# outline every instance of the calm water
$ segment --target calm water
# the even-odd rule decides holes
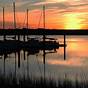
[[[48,51],[44,51],[46,52],[45,57],[45,61],[46,59],[45,66],[43,62],[44,54],[43,56],[43,51],[38,51],[34,54],[30,53],[28,55],[28,52],[25,52],[25,59],[24,56],[24,52],[22,51],[20,51],[20,65],[18,62],[18,51],[16,54],[12,53],[13,54],[8,54],[6,58],[4,56],[0,56],[0,73],[5,75],[6,76],[12,74],[18,77],[18,78],[21,77],[25,76],[26,77],[30,76],[33,77],[42,77],[40,76],[44,77],[44,73],[45,71],[45,76],[46,78],[63,79],[66,77],[73,80],[74,79],[85,80],[86,79],[87,81],[88,77],[88,38],[87,36],[81,37],[83,36],[67,36],[66,43],[67,43],[66,52],[66,60],[64,60],[64,50],[63,52],[64,48],[62,47],[61,47],[54,52],[54,50]],[[61,43],[63,43],[63,36],[53,36],[55,38]],[[51,37],[51,36],[47,36],[50,37]]]

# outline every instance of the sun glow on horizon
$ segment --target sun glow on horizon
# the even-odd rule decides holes
[[[80,19],[78,14],[73,14],[75,13],[71,14],[66,14],[66,20],[65,27],[63,28],[68,29],[81,29],[82,27],[81,23],[81,19]]]

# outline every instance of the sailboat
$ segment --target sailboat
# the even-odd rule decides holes
[[[27,42],[25,42],[25,47],[29,48],[28,47],[30,48],[44,50],[42,49],[48,50],[57,49],[55,48],[63,47],[65,45],[63,44],[58,44],[60,43],[55,40],[57,39],[51,38],[47,38],[45,34],[43,34],[43,36],[42,40],[39,40],[35,38],[29,38]],[[45,12],[45,6],[43,6],[43,28],[44,26],[43,30],[45,30],[46,26],[45,25],[45,15],[46,17]]]
[[[64,46],[64,44],[59,44],[59,42],[58,42],[53,38],[47,38],[45,34],[43,34],[43,37],[41,42],[40,40],[33,38],[29,38],[28,41],[20,41],[18,37],[18,40],[16,40],[16,36],[15,34],[14,40],[8,40],[0,41],[0,47],[1,45],[0,50],[0,52],[1,54],[6,53],[16,52],[16,51],[24,49],[25,51],[29,51],[30,49],[35,50],[45,50],[43,49],[47,50],[51,50],[59,48],[60,46]],[[15,11],[15,1],[13,4],[14,18],[14,31],[16,28],[16,17],[15,14],[16,16]],[[44,25],[44,31],[46,27],[45,26],[45,6],[43,6],[43,15],[44,23],[43,21]],[[28,28],[28,8],[27,10],[27,30]]]

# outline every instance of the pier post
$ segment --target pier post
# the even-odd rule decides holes
[[[66,60],[66,35],[64,33],[64,60]]]

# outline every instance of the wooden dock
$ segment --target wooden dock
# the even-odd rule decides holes
[[[53,30],[47,29],[0,29],[0,35],[45,35],[43,34],[48,35],[88,35],[88,30],[87,29],[85,30],[66,30],[62,29],[64,30],[58,29],[59,30],[55,29],[51,29]]]

